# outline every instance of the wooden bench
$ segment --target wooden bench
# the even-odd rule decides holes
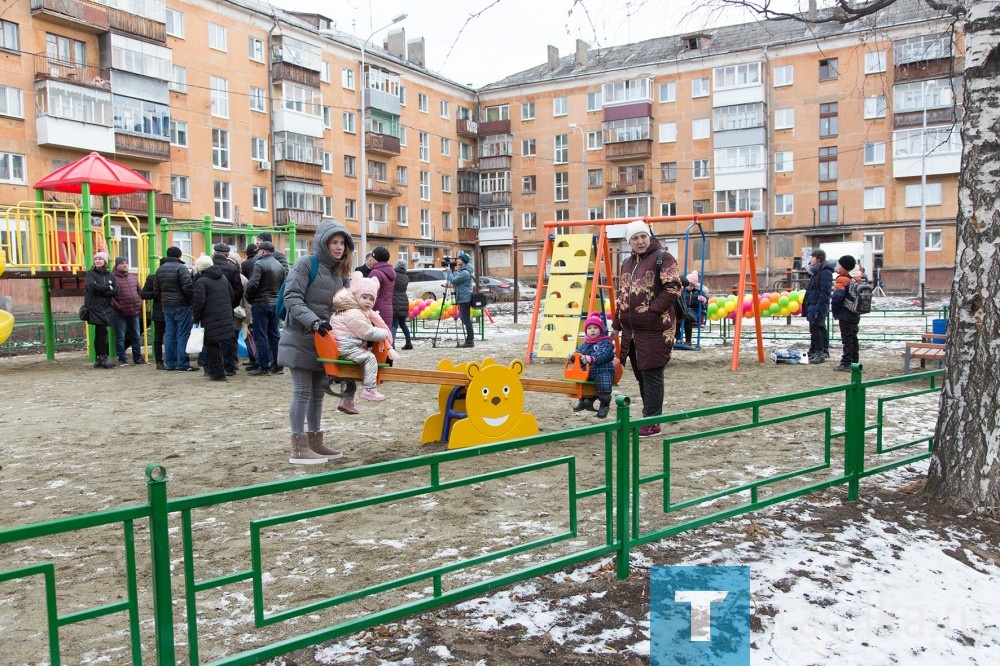
[[[909,373],[912,359],[919,359],[921,368],[925,368],[926,360],[937,361],[940,368],[946,359],[946,343],[936,341],[948,339],[946,334],[922,333],[920,342],[909,342],[905,343],[904,360],[904,375]]]

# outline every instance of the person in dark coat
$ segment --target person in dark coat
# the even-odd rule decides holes
[[[278,293],[285,279],[285,272],[279,262],[273,257],[274,247],[270,241],[263,241],[259,247],[258,256],[254,264],[253,271],[246,288],[246,297],[251,304],[257,355],[256,359],[259,367],[248,374],[255,376],[270,374],[279,374],[284,371],[277,361],[278,345],[280,338],[279,322],[275,312]]]
[[[153,350],[157,370],[166,370],[163,358],[164,336],[165,325],[161,301],[157,285],[156,272],[148,275],[140,292],[142,299],[151,302],[152,308],[150,318],[153,323],[154,331]],[[165,258],[160,258],[159,265],[164,264]]]
[[[249,280],[252,274],[253,263],[258,252],[258,246],[254,243],[250,243],[245,250],[247,258],[241,263],[240,269],[241,273]]]
[[[113,273],[118,286],[118,292],[112,300],[114,315],[115,341],[119,366],[127,366],[127,350],[131,347],[134,365],[145,365],[140,330],[140,315],[142,311],[142,299],[137,279],[129,270],[128,260],[123,257],[116,257]]]
[[[252,316],[248,316],[246,324],[246,340],[248,355],[248,360],[245,364],[249,373],[259,368],[256,362],[256,347],[253,341],[254,337],[254,331],[252,321]],[[246,259],[241,262],[240,269],[241,273],[246,278],[244,282],[248,282],[252,274],[254,260],[258,252],[258,246],[254,243],[250,243],[246,249]],[[248,315],[251,313],[251,308],[248,304],[247,309]]]
[[[219,268],[227,279],[233,292],[233,303],[232,308],[236,308],[242,302],[244,289],[240,268],[229,260],[230,247],[224,243],[218,243],[213,248],[212,260],[214,265]],[[223,356],[226,375],[234,375],[238,366],[238,344],[235,332],[233,338],[228,342],[223,344]]]
[[[833,369],[839,371],[850,372],[852,363],[860,363],[858,334],[861,315],[850,310],[843,304],[851,281],[862,282],[863,274],[860,270],[857,276],[852,276],[851,273],[857,265],[856,259],[850,255],[844,255],[837,262],[837,273],[831,298],[831,311],[833,316],[838,322],[842,344],[842,355],[840,364]]]
[[[394,285],[396,278],[395,270],[388,262],[390,255],[388,249],[383,246],[378,246],[373,249],[372,256],[376,260],[367,277],[376,279],[379,284],[379,289],[375,304],[373,308],[382,318],[386,325],[392,328],[393,316],[393,307]]]
[[[395,277],[392,300],[392,322],[390,326],[393,339],[395,342],[397,330],[402,329],[406,343],[401,349],[408,350],[413,349],[410,332],[407,321],[409,317],[409,302],[407,292],[409,280],[406,270],[406,261],[401,259],[395,263]]]
[[[254,262],[261,258],[260,250],[262,243],[266,242],[271,243],[273,248],[272,253],[273,257],[282,267],[285,275],[287,275],[289,268],[289,264],[286,255],[274,247],[272,236],[269,232],[260,232],[255,238],[255,242],[258,248],[258,252],[254,258]]]
[[[617,307],[613,323],[613,341],[621,332],[620,358],[623,365],[626,358],[630,360],[643,403],[642,416],[648,417],[662,414],[664,390],[664,369],[672,355],[676,325],[676,302],[682,292],[676,259],[653,237],[647,224],[641,219],[626,224],[624,236],[633,251],[621,266],[617,290]],[[660,433],[660,425],[654,425],[639,427],[639,437],[651,437]]]
[[[593,381],[598,398],[596,410],[592,398],[581,398],[573,409],[574,413],[586,410],[595,410],[598,418],[608,417],[615,372],[615,348],[606,332],[606,320],[604,314],[593,311],[584,322],[584,341],[569,358],[573,358],[574,354],[579,354],[581,363],[588,367],[588,380]]]
[[[164,361],[167,371],[195,371],[186,352],[187,343],[192,325],[192,308],[193,282],[190,271],[181,259],[183,253],[179,247],[172,246],[166,252],[167,256],[157,271],[157,286],[161,300],[165,323],[164,346]]]
[[[809,363],[822,363],[829,355],[829,343],[827,323],[833,285],[833,269],[836,262],[828,262],[825,251],[821,249],[814,249],[811,254],[808,269],[810,278],[803,301],[803,312],[809,324],[810,336]]]
[[[223,360],[223,343],[232,340],[233,324],[232,288],[220,267],[214,264],[213,258],[203,255],[194,262],[198,278],[194,281],[193,294],[193,323],[201,325],[204,330],[204,346],[206,353],[206,373],[210,379],[217,381],[226,381],[226,373]]]
[[[97,252],[94,257],[94,264],[86,275],[86,286],[84,304],[87,309],[87,322],[94,326],[93,348],[95,359],[94,367],[103,369],[117,367],[109,359],[108,328],[113,322],[113,314],[112,299],[118,292],[117,282],[108,267],[109,255],[104,252]]]

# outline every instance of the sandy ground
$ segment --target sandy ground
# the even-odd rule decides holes
[[[419,445],[421,422],[435,410],[435,390],[425,385],[385,384],[386,402],[360,404],[361,416],[343,416],[329,397],[324,419],[328,440],[345,452],[343,460],[310,467],[287,464],[289,374],[256,378],[241,372],[225,384],[208,381],[201,373],[165,373],[148,366],[95,371],[80,352],[64,352],[52,363],[38,356],[0,358],[0,508],[3,526],[20,525],[145,502],[144,467],[154,461],[168,468],[170,498],[286,479],[446,450],[442,444]],[[396,575],[402,575],[565,532],[567,522],[566,471],[557,467],[446,491],[281,525],[266,530],[262,545],[267,613],[285,610]],[[198,581],[249,569],[248,521],[402,489],[428,482],[423,470],[340,483],[334,486],[231,503],[192,514]],[[696,442],[676,456],[675,465],[687,478],[673,489],[676,501],[759,474],[773,474],[822,461],[820,416],[743,434]],[[850,375],[831,371],[834,363],[815,366],[760,365],[745,346],[739,372],[730,372],[730,348],[708,347],[696,352],[677,351],[667,370],[667,413],[843,383]],[[74,535],[0,547],[0,572],[39,561],[55,561],[61,614],[122,599],[124,594],[121,529],[94,528]],[[253,629],[251,584],[240,583],[199,595],[199,626],[203,660],[323,627],[377,606],[378,600],[353,602],[262,630]],[[43,584],[38,577],[0,584],[0,664],[46,663]],[[489,460],[471,457],[442,470],[442,476],[451,479],[574,453],[580,490],[603,482],[603,441],[596,435],[551,445],[546,451],[512,451]],[[503,363],[525,356],[526,324],[494,326],[474,349],[455,349],[452,340],[434,347],[426,338],[415,342],[416,350],[402,353],[401,366],[431,369],[444,357],[457,362],[492,357]],[[128,663],[124,615],[120,614],[60,630],[64,663]],[[593,413],[573,414],[568,396],[529,393],[525,408],[536,416],[542,433],[596,423]],[[548,552],[556,554],[601,544],[604,536],[604,502],[591,498],[580,501],[579,534]],[[136,524],[144,651],[151,655],[146,525]],[[866,379],[901,374],[900,350],[886,346],[862,352]],[[185,643],[179,519],[172,533],[177,633]],[[536,560],[532,553],[460,572],[455,583],[469,583]],[[528,377],[561,378],[561,363],[529,364]],[[426,582],[383,596],[388,603],[423,596],[429,588]],[[633,416],[640,414],[635,382],[627,370],[617,393],[634,396]],[[687,422],[665,428],[665,435],[693,431],[711,424]],[[643,462],[643,474],[658,469],[656,455]],[[844,399],[827,400],[838,419]],[[903,414],[899,426],[921,427]],[[716,415],[711,423],[732,422]],[[921,409],[937,405],[933,397]]]

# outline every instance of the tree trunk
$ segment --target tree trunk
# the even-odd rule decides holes
[[[965,29],[966,51],[962,164],[959,185],[959,209],[957,221],[957,256],[948,320],[947,362],[927,491],[959,509],[998,517],[1000,510],[1000,347],[1000,165],[1000,0],[978,0],[970,3]]]

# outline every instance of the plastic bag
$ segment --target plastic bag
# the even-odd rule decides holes
[[[199,326],[195,326],[190,332],[186,347],[186,354],[199,354],[202,350],[204,342],[204,329]]]

